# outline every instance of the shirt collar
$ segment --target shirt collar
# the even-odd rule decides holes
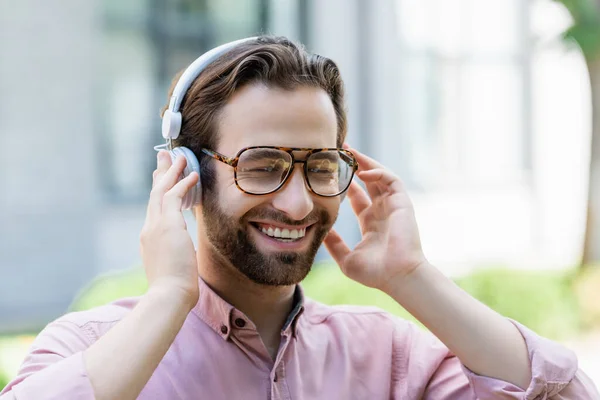
[[[233,329],[241,328],[235,324],[235,320],[240,317],[245,318],[246,321],[250,321],[242,312],[236,309],[217,294],[199,277],[199,299],[192,311],[195,314],[220,336],[227,341]],[[303,290],[300,285],[296,285],[294,296],[294,306],[287,319],[282,329],[282,333],[292,333],[295,337],[297,328],[297,323],[299,316],[304,312],[304,295]],[[250,322],[247,327],[254,327],[254,325]]]
[[[296,337],[297,326],[298,320],[300,316],[304,311],[304,293],[302,287],[298,284],[295,289],[293,301],[294,306],[287,319],[282,329],[283,333],[292,331],[290,332]]]

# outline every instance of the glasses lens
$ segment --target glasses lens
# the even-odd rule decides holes
[[[351,155],[345,152],[336,150],[329,150],[315,153],[310,156],[307,161],[307,178],[312,189],[318,194],[325,196],[334,196],[339,194],[345,190],[349,185],[353,175],[355,160]]]
[[[240,188],[247,192],[255,194],[262,194],[270,192],[276,189],[285,179],[291,168],[292,158],[289,154],[281,150],[265,148],[259,148],[255,149],[249,149],[245,151],[240,155],[237,166],[237,181]]]

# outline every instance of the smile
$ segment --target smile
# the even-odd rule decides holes
[[[251,222],[251,226],[252,225],[265,235],[276,240],[280,242],[286,243],[299,241],[305,237],[306,232],[309,227],[284,227],[263,223]]]

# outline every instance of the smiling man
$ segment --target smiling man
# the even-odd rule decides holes
[[[170,157],[168,151],[159,151],[146,220],[141,237],[141,251],[150,290],[141,298],[127,299],[84,312],[68,314],[49,324],[36,340],[16,379],[6,387],[0,399],[391,399],[598,399],[593,383],[579,370],[574,353],[493,312],[457,287],[428,262],[422,250],[411,202],[399,178],[374,160],[344,145],[347,129],[341,76],[333,61],[309,53],[284,38],[260,37],[231,46],[192,79],[181,104],[182,125],[172,143],[174,149],[186,147],[199,161],[201,184],[190,157]],[[357,282],[386,292],[430,329],[431,334],[375,308],[325,306],[305,297],[299,284],[309,272],[317,250],[323,242],[344,273]],[[362,241],[351,250],[332,228],[346,192],[362,231]],[[195,250],[181,213],[189,195],[201,188],[201,200],[191,203],[197,222],[198,246]],[[355,173],[365,183],[366,191],[353,181]]]

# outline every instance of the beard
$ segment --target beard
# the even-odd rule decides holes
[[[258,284],[273,286],[293,285],[302,281],[310,271],[319,247],[335,221],[324,208],[315,209],[305,218],[301,221],[295,221],[290,219],[284,214],[272,209],[252,209],[239,219],[227,215],[220,207],[216,193],[212,193],[203,197],[203,205],[202,210],[206,234],[213,248],[215,259],[224,261],[230,264],[249,279]],[[264,252],[259,250],[249,231],[252,228],[249,221],[255,219],[262,219],[289,225],[303,225],[313,223],[310,228],[313,236],[312,241],[307,250],[300,252]]]

